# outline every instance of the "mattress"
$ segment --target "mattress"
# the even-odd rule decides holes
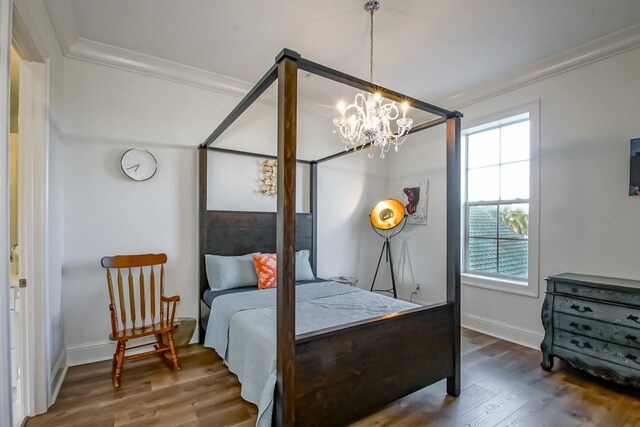
[[[210,289],[204,291],[201,300],[211,309],[211,305],[214,299],[223,295],[233,294],[246,292],[255,290],[259,290],[257,285],[253,286],[235,288],[215,291]],[[325,282],[327,280],[320,278],[316,278],[315,280],[309,281],[297,281],[296,284],[297,286],[303,284]]]

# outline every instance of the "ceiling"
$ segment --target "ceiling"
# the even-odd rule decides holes
[[[131,50],[249,82],[256,82],[273,62],[275,56],[284,46],[296,50],[305,57],[368,80],[369,20],[363,9],[364,0],[249,0],[241,1],[181,0],[50,0],[47,4],[51,10],[67,5],[63,11],[79,37]],[[439,100],[496,79],[551,56],[607,35],[640,22],[640,0],[381,0],[381,7],[375,16],[375,82],[423,100]]]

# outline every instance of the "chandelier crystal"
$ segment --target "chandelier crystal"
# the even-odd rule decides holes
[[[376,92],[365,97],[363,93],[357,94],[353,103],[348,105],[343,102],[338,102],[338,108],[340,115],[333,120],[334,132],[338,134],[345,145],[345,151],[367,148],[373,146],[380,149],[380,157],[384,158],[387,152],[393,147],[396,152],[399,146],[404,142],[413,124],[413,119],[405,117],[408,109],[408,103],[402,103],[399,109],[397,102],[384,102],[381,92]],[[380,6],[378,1],[368,1],[363,8],[370,14],[370,81],[373,82],[373,14]],[[395,130],[392,129],[392,124],[395,120]],[[369,153],[369,157],[374,157],[373,153]],[[402,111],[402,117],[400,117],[400,108]]]

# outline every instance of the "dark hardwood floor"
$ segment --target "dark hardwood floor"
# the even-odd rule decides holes
[[[599,380],[557,362],[552,373],[543,371],[539,366],[541,358],[540,352],[467,330],[463,330],[462,395],[456,399],[446,396],[446,383],[440,382],[391,404],[352,426],[563,426],[640,426],[640,391]],[[256,406],[241,400],[239,382],[226,368],[212,350],[196,345],[180,349],[179,355],[183,370],[173,374],[160,360],[152,358],[125,364],[121,389],[116,391],[111,387],[111,362],[102,362],[70,368],[57,400],[48,413],[28,420],[29,426],[255,426]]]

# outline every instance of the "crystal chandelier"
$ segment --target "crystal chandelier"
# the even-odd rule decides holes
[[[348,105],[341,101],[337,104],[340,115],[333,120],[334,132],[338,133],[345,146],[345,151],[363,149],[363,145],[376,147],[380,149],[380,157],[384,158],[386,153],[393,147],[396,152],[399,146],[403,143],[411,128],[414,120],[406,117],[408,103],[402,103],[401,108],[394,102],[384,102],[381,92],[369,94],[367,98],[361,93],[356,95],[354,102]],[[380,5],[378,1],[367,1],[363,7],[370,15],[370,81],[373,82],[373,20],[374,12],[378,10]],[[392,130],[392,121],[395,121],[396,131]],[[369,157],[373,157],[374,153],[369,153]],[[402,117],[399,116],[402,108]]]

